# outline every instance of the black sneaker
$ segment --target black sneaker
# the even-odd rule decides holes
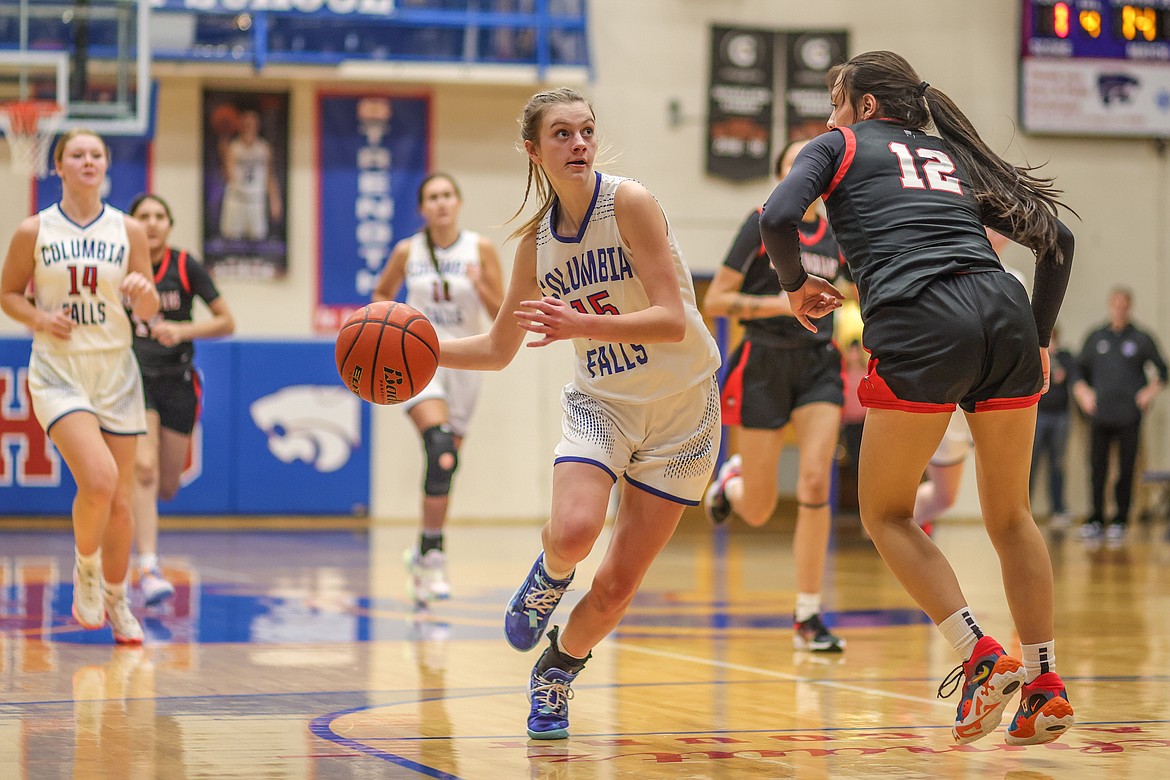
[[[831,633],[822,621],[820,614],[816,614],[802,622],[794,622],[794,636],[793,641],[795,649],[816,652],[840,653],[845,649],[846,641]]]

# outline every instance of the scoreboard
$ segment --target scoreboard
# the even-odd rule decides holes
[[[1148,0],[1138,3],[1115,0],[1021,0],[1020,115],[1023,128],[1032,133],[1095,136],[1170,138],[1170,0]]]

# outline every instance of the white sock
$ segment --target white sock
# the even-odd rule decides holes
[[[983,633],[979,627],[968,607],[963,607],[944,620],[938,625],[938,629],[959,655],[962,661],[966,662],[970,657],[979,639],[983,637]]]
[[[821,593],[804,593],[798,592],[796,597],[795,616],[796,623],[803,622],[815,615],[821,612]]]
[[[1054,641],[1050,641],[1034,644],[1022,644],[1023,660],[1025,671],[1025,682],[1030,683],[1043,674],[1056,671],[1056,663],[1054,647]]]
[[[115,603],[125,597],[126,586],[124,581],[117,583],[112,583],[103,579],[103,587],[106,600],[112,603]]]
[[[94,553],[86,555],[81,554],[75,547],[75,557],[78,568],[82,570],[93,571],[100,569],[101,565],[101,551],[99,547]]]
[[[150,571],[158,568],[159,564],[159,560],[157,554],[153,553],[145,553],[138,556],[138,563],[140,571]]]
[[[575,567],[564,572],[554,571],[548,567],[547,557],[542,556],[541,563],[541,567],[551,580],[563,581],[573,574]]]

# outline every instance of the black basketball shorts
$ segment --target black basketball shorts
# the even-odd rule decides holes
[[[156,411],[159,415],[161,426],[185,435],[191,435],[199,415],[202,401],[202,385],[197,371],[190,366],[183,371],[153,373],[148,371],[143,371],[143,385],[147,410]]]
[[[814,402],[824,402],[842,406],[844,402],[843,360],[839,349],[832,343],[801,347],[777,347],[758,342],[744,341],[733,354],[729,362],[730,368],[722,393],[723,424],[755,429],[778,430],[788,423],[795,408]]]
[[[863,342],[870,355],[869,370],[858,391],[863,406],[926,413],[953,411],[956,405],[969,412],[1027,407],[1038,402],[1043,382],[1038,338],[1027,292],[1017,279],[1003,271],[951,275],[933,281],[914,299],[884,305],[870,314],[864,325]]]

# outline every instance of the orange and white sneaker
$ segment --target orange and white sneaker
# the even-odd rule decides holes
[[[1008,729],[1005,742],[1009,745],[1023,746],[1043,744],[1056,740],[1072,727],[1075,721],[1073,709],[1068,699],[1063,682],[1055,672],[1048,672],[1023,686],[1020,705],[1015,717]]]
[[[999,726],[1009,697],[1022,686],[1025,674],[1022,662],[1007,655],[1000,644],[987,635],[979,639],[968,661],[956,668],[939,687],[938,694],[940,698],[950,697],[962,681],[962,697],[959,703],[952,735],[957,744],[966,744],[990,734]],[[951,690],[943,693],[949,685]]]

